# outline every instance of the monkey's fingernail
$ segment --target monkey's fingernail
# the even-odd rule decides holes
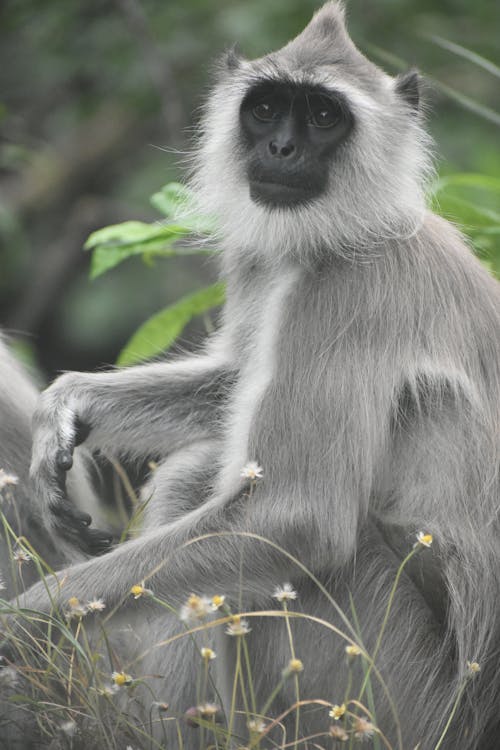
[[[63,449],[58,452],[56,457],[56,461],[59,468],[65,471],[69,471],[73,465],[73,457],[70,451]]]
[[[76,520],[80,522],[85,526],[90,526],[92,522],[92,519],[90,515],[84,512],[79,511],[75,510],[73,514]]]
[[[113,543],[113,539],[112,535],[108,532],[92,529],[88,531],[89,537],[89,543],[92,547],[97,548],[107,548]]]

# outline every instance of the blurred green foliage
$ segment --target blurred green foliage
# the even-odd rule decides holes
[[[61,368],[88,369],[114,360],[141,322],[175,300],[216,281],[212,264],[184,252],[170,258],[168,264],[157,264],[154,274],[139,258],[117,266],[113,273],[99,275],[91,285],[88,280],[89,253],[80,252],[85,239],[96,229],[128,220],[154,222],[157,215],[146,199],[158,186],[181,177],[191,129],[200,114],[197,109],[209,86],[212,62],[227,46],[237,41],[245,55],[255,56],[280,46],[303,27],[319,4],[310,0],[220,0],[210,3],[205,0],[71,0],[45,0],[6,0],[0,7],[0,231],[2,270],[0,277],[0,314],[2,324],[15,333],[27,332],[41,366],[48,375]],[[349,0],[348,5],[349,28],[356,43],[391,74],[414,64],[431,80],[427,94],[430,127],[443,158],[435,198],[443,214],[459,222],[493,265],[497,265],[499,200],[495,181],[500,178],[499,128],[494,119],[500,108],[497,68],[500,4],[485,0],[471,4],[461,0]],[[200,319],[191,321],[183,333],[182,346],[190,346],[205,333]],[[466,173],[488,178],[490,182],[453,182],[445,180]],[[152,233],[149,258],[159,254]],[[386,56],[377,58],[375,47]]]

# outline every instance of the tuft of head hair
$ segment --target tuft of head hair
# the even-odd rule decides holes
[[[346,27],[345,20],[346,16],[344,3],[333,0],[326,3],[319,9],[315,12],[310,22],[301,34],[296,39],[309,37],[312,38],[317,35],[331,39],[335,37],[346,33]]]

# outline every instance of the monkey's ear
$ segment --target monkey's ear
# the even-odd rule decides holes
[[[416,69],[411,69],[405,73],[398,75],[395,80],[395,90],[415,112],[418,111],[420,96],[420,75]]]
[[[236,70],[241,67],[241,63],[243,62],[244,58],[239,49],[237,44],[235,44],[227,50],[223,58],[223,62],[225,66],[228,70],[232,71]]]

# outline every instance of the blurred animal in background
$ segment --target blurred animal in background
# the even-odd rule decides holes
[[[164,362],[96,374],[66,373],[42,394],[35,412],[30,501],[55,543],[92,553],[90,531],[74,508],[63,481],[84,435],[86,447],[134,460],[161,455],[162,461],[143,492],[148,501],[142,534],[99,557],[64,567],[51,591],[57,601],[102,599],[115,614],[111,624],[122,639],[128,627],[133,636],[123,648],[140,673],[160,675],[161,691],[175,713],[196,702],[195,670],[199,655],[186,639],[144,652],[144,644],[160,642],[181,630],[176,617],[129,594],[139,581],[177,608],[191,591],[203,597],[222,592],[233,607],[268,608],[274,585],[290,581],[298,593],[301,610],[343,628],[354,609],[359,623],[349,634],[368,654],[377,651],[376,664],[387,688],[374,691],[376,722],[393,746],[435,748],[450,714],[454,715],[440,748],[485,749],[497,747],[500,678],[497,661],[500,638],[500,549],[499,522],[500,298],[498,285],[474,257],[455,228],[426,209],[425,187],[432,170],[419,104],[419,77],[414,71],[392,78],[363,56],[348,36],[341,5],[327,2],[298,37],[278,51],[251,62],[231,52],[220,66],[218,81],[206,105],[191,182],[201,211],[216,216],[227,297],[220,327],[200,354]],[[297,654],[305,667],[300,679],[301,699],[343,697],[346,690],[345,641],[318,624],[297,617],[292,623]],[[281,619],[256,618],[247,640],[259,705],[279,680],[290,655]],[[383,640],[377,643],[395,573],[419,533],[429,549],[413,557],[401,577]],[[321,711],[304,708],[300,715],[300,736],[311,736],[325,728]],[[48,612],[52,606],[45,585],[38,582],[25,593],[26,606]],[[25,490],[29,434],[26,414],[21,452],[12,467]],[[293,680],[276,697],[276,716],[295,701]],[[222,703],[228,702],[227,660],[221,660],[217,678]],[[358,694],[365,675],[355,667],[350,690]],[[473,681],[466,678],[475,661],[482,666]],[[8,436],[22,415],[10,416],[6,429]],[[313,583],[296,561],[313,573],[324,589]],[[186,728],[185,748],[197,744]]]
[[[74,469],[61,479],[65,483],[72,505],[62,509],[61,523],[65,523],[64,514],[69,512],[74,523],[80,524],[77,535],[72,536],[69,531],[66,540],[61,537],[54,537],[41,514],[41,510],[30,491],[28,478],[32,444],[31,424],[39,393],[34,381],[22,367],[10,351],[6,342],[0,338],[0,485],[4,499],[2,505],[5,519],[17,536],[24,537],[34,544],[38,553],[50,567],[57,568],[74,561],[86,559],[86,553],[99,551],[100,539],[105,547],[110,545],[111,537],[109,532],[101,534],[90,528],[90,512],[96,518],[103,517],[88,474],[85,456],[76,456]],[[11,553],[7,540],[4,535],[0,547],[0,569],[5,590],[4,596],[12,596],[18,591],[39,577],[33,566],[25,566],[22,581],[18,577],[19,567],[12,564]]]

